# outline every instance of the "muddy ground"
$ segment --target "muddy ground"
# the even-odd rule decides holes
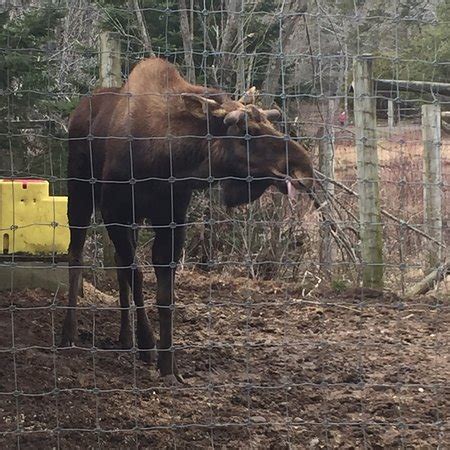
[[[63,298],[38,290],[1,294],[0,302],[0,448],[128,448],[361,448],[446,448],[450,441],[448,420],[449,408],[448,360],[449,312],[445,297],[426,296],[404,301],[392,293],[380,297],[355,291],[318,293],[303,298],[301,288],[291,284],[191,272],[185,272],[180,275],[175,335],[179,365],[187,385],[171,386],[161,381],[154,369],[143,364],[133,352],[116,350],[119,313],[114,299],[88,288],[80,311],[78,347],[71,349],[57,349],[63,311],[57,307],[64,304]],[[148,311],[158,327],[152,299],[154,282],[150,279],[147,284]]]

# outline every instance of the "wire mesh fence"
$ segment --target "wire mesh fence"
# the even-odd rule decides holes
[[[0,224],[3,248],[0,270],[0,437],[1,447],[294,448],[445,448],[448,441],[448,276],[450,147],[449,128],[450,8],[446,2],[246,0],[14,1],[1,4],[0,60]]]

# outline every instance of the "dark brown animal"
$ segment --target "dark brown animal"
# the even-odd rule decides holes
[[[276,111],[264,111],[251,104],[233,100],[225,94],[216,90],[190,84],[184,80],[174,66],[160,59],[146,59],[137,65],[122,88],[97,90],[94,95],[83,99],[72,115],[69,123],[68,214],[71,236],[69,250],[69,304],[62,332],[62,346],[73,345],[76,335],[76,307],[81,272],[83,247],[93,211],[100,210],[115,248],[121,310],[120,344],[124,348],[134,347],[129,315],[129,292],[131,288],[137,316],[137,347],[143,359],[150,360],[155,353],[156,341],[144,307],[141,269],[135,264],[136,234],[140,223],[147,218],[155,231],[152,259],[157,279],[156,299],[160,324],[160,340],[158,352],[158,365],[161,375],[179,378],[172,345],[175,270],[183,246],[185,217],[193,189],[206,187],[218,180],[224,180],[225,201],[230,207],[257,199],[271,185],[275,184],[284,192],[293,187],[309,190],[312,186],[313,170],[309,156],[302,146],[281,134],[270,122]]]

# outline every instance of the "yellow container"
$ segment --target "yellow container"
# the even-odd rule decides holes
[[[69,231],[67,219],[67,197],[59,196],[49,196],[49,184],[46,180],[24,179],[0,179],[0,228],[3,245],[3,254],[21,253],[37,255],[48,254],[60,254],[67,253],[69,241]]]

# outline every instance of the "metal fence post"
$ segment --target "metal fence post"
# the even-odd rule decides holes
[[[361,243],[361,253],[363,264],[363,287],[378,288],[383,288],[383,244],[379,189],[378,161],[376,131],[376,100],[374,94],[374,88],[372,72],[372,56],[364,55],[354,61],[354,104],[355,130],[357,157],[357,167],[359,202],[359,212]]]
[[[426,232],[440,242],[442,242],[442,193],[440,185],[442,181],[441,164],[441,113],[439,104],[422,105],[422,129],[423,151],[423,180],[424,186],[423,190],[424,206],[424,223]],[[441,247],[437,246],[430,242],[424,256],[426,270],[434,268],[441,262],[442,254]]]

